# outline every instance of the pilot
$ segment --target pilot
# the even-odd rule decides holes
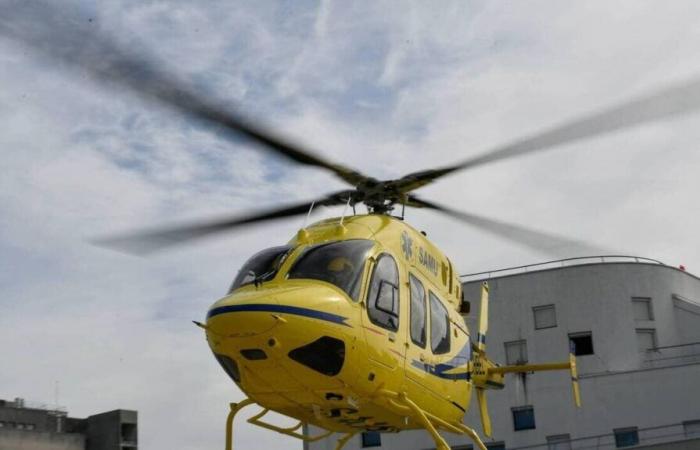
[[[350,281],[354,268],[352,262],[347,258],[343,256],[337,256],[329,261],[327,265],[328,277],[330,282],[342,288]]]

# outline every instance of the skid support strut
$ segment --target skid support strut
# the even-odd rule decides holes
[[[450,423],[425,411],[408,398],[405,393],[398,393],[386,390],[381,390],[376,393],[376,397],[385,399],[397,413],[405,415],[419,424],[427,431],[429,432],[435,443],[437,450],[451,450],[451,448],[438,432],[438,428],[451,433],[469,436],[480,450],[487,450],[485,445],[474,430],[461,423]]]
[[[314,442],[329,436],[334,432],[328,431],[314,436],[310,436],[298,431],[303,428],[304,423],[300,421],[296,425],[289,427],[280,427],[261,420],[270,410],[265,407],[261,412],[249,418],[247,422],[254,425],[273,431],[292,437],[308,442]],[[226,423],[226,450],[233,450],[233,424],[236,414],[245,407],[256,403],[250,399],[246,399],[238,403],[230,403],[230,410]],[[336,450],[341,450],[342,448],[355,433],[354,432],[343,435],[338,441]]]

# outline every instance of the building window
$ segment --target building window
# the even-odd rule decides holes
[[[569,434],[561,434],[557,435],[546,436],[548,450],[571,450],[571,439]]]
[[[617,448],[638,445],[639,441],[638,431],[637,427],[627,427],[629,428],[614,429],[615,441]]]
[[[35,424],[26,424],[25,427],[26,430],[35,430]]]
[[[23,430],[25,427],[23,423],[17,423],[16,425],[16,429],[21,430]]]
[[[514,429],[516,431],[532,429],[536,429],[535,422],[534,410],[532,406],[521,406],[512,408],[513,419]]]
[[[583,332],[579,333],[573,333],[569,334],[570,349],[574,355],[579,356],[589,355],[594,354],[592,338],[591,332]]]
[[[486,443],[486,448],[489,450],[505,450],[505,442],[501,441],[498,442]]]
[[[534,321],[535,325],[535,329],[543,329],[555,327],[557,326],[556,320],[555,305],[545,305],[543,306],[539,306],[533,307]]]
[[[373,431],[369,432],[363,432],[361,437],[362,443],[362,448],[375,447],[381,447],[381,436],[379,432]]]
[[[638,346],[638,350],[641,352],[646,352],[647,350],[655,348],[657,345],[656,337],[656,333],[654,329],[636,329],[637,342]]]
[[[693,420],[691,421],[684,421],[683,426],[686,437],[691,438],[700,438],[700,420]]]
[[[633,313],[635,321],[649,321],[654,320],[651,298],[647,297],[632,297],[632,301]]]
[[[528,361],[526,340],[518,340],[504,343],[506,358],[506,364],[511,365],[526,364]]]

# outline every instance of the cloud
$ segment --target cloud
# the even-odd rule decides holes
[[[221,447],[227,402],[243,398],[211,357],[201,332],[188,321],[202,318],[208,305],[225,291],[238,268],[249,255],[262,248],[283,243],[301,225],[303,218],[268,224],[190,245],[143,261],[88,245],[86,239],[128,229],[238,212],[309,198],[345,187],[331,175],[289,164],[236,139],[113,88],[106,88],[0,38],[0,286],[0,341],[8,342],[2,358],[13,362],[0,371],[0,396],[52,401],[55,380],[60,381],[61,400],[76,416],[120,407],[139,409],[142,446],[155,449]],[[379,178],[449,164],[563,121],[700,74],[695,47],[700,37],[697,2],[681,1],[662,5],[641,1],[595,2],[573,5],[552,1],[518,2],[454,2],[436,7],[414,2],[399,10],[393,2],[276,4],[208,2],[206,7],[180,1],[149,3],[115,0],[79,5],[75,18],[90,17],[104,31],[129,47],[148,52],[195,87],[326,156]],[[700,223],[695,197],[699,166],[697,114],[454,175],[421,190],[420,195],[460,209],[530,226],[700,271],[695,232]],[[408,220],[446,250],[462,273],[541,261],[541,254],[503,242],[434,213],[410,210]],[[236,438],[239,448],[301,446],[276,435],[241,425]],[[316,211],[317,219],[340,210],[336,209]]]

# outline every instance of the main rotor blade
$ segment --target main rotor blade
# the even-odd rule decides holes
[[[674,85],[647,96],[629,101],[593,114],[561,124],[542,133],[533,135],[493,149],[455,165],[412,173],[392,182],[405,193],[427,184],[438,178],[459,170],[463,170],[544,150],[651,122],[683,115],[700,109],[700,77]]]
[[[97,24],[74,8],[68,8],[56,2],[29,2],[22,0],[1,0],[0,34],[15,40],[73,68],[84,70],[96,81],[115,84],[137,95],[213,125],[222,126],[226,130],[248,139],[267,149],[298,163],[323,168],[332,172],[345,181],[355,186],[369,178],[356,171],[324,159],[275,134],[226,108],[219,102],[199,94],[180,80],[158,67],[157,62],[124,48],[100,33]]]
[[[248,224],[263,222],[281,218],[309,213],[312,204],[316,206],[327,206],[346,203],[354,191],[342,191],[311,202],[306,202],[279,208],[242,215],[217,219],[209,221],[197,222],[184,225],[143,231],[109,237],[95,240],[95,244],[138,255],[143,255],[192,240],[229,230]]]
[[[602,248],[579,241],[546,232],[531,229],[526,227],[455,210],[435,203],[420,199],[415,196],[411,195],[406,206],[422,207],[438,211],[446,214],[481,230],[545,254],[556,257],[570,257],[573,253],[588,256],[610,254],[611,252]]]

